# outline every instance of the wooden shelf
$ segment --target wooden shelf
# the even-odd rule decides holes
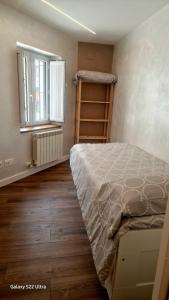
[[[80,121],[85,122],[108,122],[108,120],[104,119],[80,119]]]
[[[110,102],[104,101],[98,101],[94,100],[96,101],[92,100],[93,101],[87,100],[82,100],[81,103],[89,103],[93,104],[91,103],[96,104],[110,104]]]
[[[84,140],[105,140],[108,138],[105,136],[80,136],[79,139]]]
[[[84,143],[89,141],[105,143],[110,141],[110,137],[111,120],[112,114],[113,92],[113,84],[95,84],[95,82],[91,82],[91,85],[85,83],[85,85],[81,79],[78,79],[77,88],[76,120],[76,124],[75,143],[79,143],[80,140],[84,142]]]

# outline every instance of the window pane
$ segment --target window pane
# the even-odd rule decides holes
[[[25,50],[23,58],[23,66],[24,88],[24,122],[30,125],[37,124],[49,121],[48,106],[49,108],[48,101],[48,95],[47,90],[48,86],[47,86],[49,78],[49,72],[47,66],[49,64],[48,60],[44,57],[33,54],[35,53],[26,52]]]
[[[24,114],[25,114],[24,118],[26,123],[30,122],[30,113],[29,96],[30,93],[29,88],[29,62],[30,64],[29,58],[28,56],[24,56],[23,59],[23,65],[24,71],[23,69],[24,79]]]
[[[48,116],[47,97],[47,83],[46,76],[47,66],[47,62],[36,58],[34,61],[35,69],[35,79],[34,77],[35,83],[34,103],[34,121],[37,122],[42,121],[46,121],[48,120]]]

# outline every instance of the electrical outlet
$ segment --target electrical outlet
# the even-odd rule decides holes
[[[0,168],[4,167],[3,166],[3,161],[0,161]]]
[[[11,159],[6,159],[5,162],[5,167],[6,167],[10,166],[14,164],[14,158],[9,158]]]

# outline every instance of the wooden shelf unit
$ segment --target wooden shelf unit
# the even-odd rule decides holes
[[[84,81],[79,79],[77,83],[77,89],[76,112],[76,126],[75,139],[75,143],[79,143],[81,141],[85,142],[89,141],[100,142],[104,143],[110,141],[110,134],[111,126],[112,112],[113,96],[114,84],[108,84],[89,82]]]

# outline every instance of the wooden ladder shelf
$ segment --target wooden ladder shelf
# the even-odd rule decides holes
[[[104,143],[110,141],[110,136],[112,116],[113,96],[114,84],[110,83],[106,84],[90,82],[83,81],[82,79],[78,79],[77,84],[77,89],[76,112],[76,124],[75,139],[75,143],[83,142],[100,142]],[[92,100],[91,97],[92,85],[93,87]],[[88,95],[88,88],[90,91],[90,98]],[[98,86],[98,92],[96,91]],[[101,92],[99,96],[99,91]]]

